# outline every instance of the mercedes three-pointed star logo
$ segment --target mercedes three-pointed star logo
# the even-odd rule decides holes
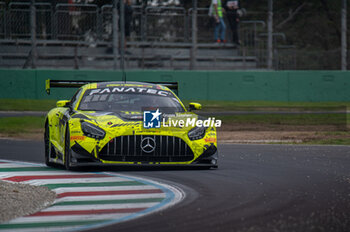
[[[156,143],[154,139],[150,137],[147,137],[143,138],[140,145],[143,152],[144,151],[146,153],[150,153],[154,151],[156,147]]]

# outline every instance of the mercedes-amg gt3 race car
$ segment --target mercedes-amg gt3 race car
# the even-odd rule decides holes
[[[216,131],[217,121],[213,118],[206,119],[198,116],[191,110],[200,109],[201,105],[197,103],[190,103],[189,110],[186,109],[181,101],[170,88],[177,87],[177,84],[158,84],[134,82],[102,82],[90,83],[82,81],[61,81],[47,80],[46,85],[48,93],[51,87],[80,87],[71,100],[62,100],[57,102],[57,107],[48,112],[45,123],[45,160],[47,165],[59,164],[64,165],[67,170],[79,166],[106,164],[121,165],[192,165],[217,168],[217,161],[218,157]]]

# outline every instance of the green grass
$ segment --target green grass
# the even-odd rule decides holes
[[[343,139],[314,139],[309,141],[299,142],[272,142],[266,144],[290,144],[307,145],[350,145],[350,139],[345,138]]]
[[[303,144],[323,144],[346,145],[350,145],[349,132],[342,131],[345,126],[350,124],[350,114],[262,114],[247,114],[243,115],[218,116],[215,118],[223,120],[223,126],[230,124],[234,124],[239,126],[239,124],[261,125],[267,128],[272,127],[277,127],[285,125],[307,126],[309,125],[313,126],[317,125],[324,126],[336,126],[331,131],[315,132],[318,133],[326,133],[320,138],[316,138],[303,142]],[[197,102],[201,103],[203,107],[203,111],[210,111],[214,112],[221,111],[257,111],[261,110],[270,111],[314,111],[312,110],[331,111],[336,109],[345,110],[345,107],[350,107],[350,102],[293,102],[248,101],[241,101],[237,102],[229,101],[184,101],[185,107],[190,102]],[[44,126],[45,117],[35,117],[27,116],[24,117],[0,118],[0,134],[11,136],[16,136],[19,134],[25,134],[29,135],[37,133],[42,133]],[[0,111],[47,111],[55,107],[56,100],[0,99]]]
[[[335,125],[340,126],[344,125],[345,128],[347,122],[347,118],[345,114],[249,114],[245,115],[237,115],[221,116],[217,116],[216,119],[221,119],[224,124],[240,123],[253,124],[262,124],[267,125],[265,124],[282,125]]]
[[[350,138],[329,138],[331,139],[325,138],[327,139],[316,139],[304,142],[301,144],[309,144],[326,145],[350,145]]]
[[[233,122],[256,124],[272,125],[273,122],[277,125],[282,125],[283,122],[285,126],[286,125],[302,125],[309,124],[313,125],[317,124],[322,125],[329,124],[328,118],[323,115],[312,115],[310,118],[310,115],[300,115],[303,117],[292,117],[291,118],[289,114],[288,117],[280,118],[280,115],[239,115],[232,118],[225,116],[226,120],[224,123]],[[24,117],[18,117],[0,118],[0,134],[9,136],[11,137],[16,136],[19,134],[25,134],[32,136],[31,134],[43,133],[44,123],[45,117],[40,117],[26,116]],[[319,138],[311,138],[308,140],[301,143],[302,144],[321,144],[344,145],[350,145],[350,131],[323,131],[321,132],[315,132]]]
[[[241,110],[245,111],[262,110],[299,110],[303,111],[308,110],[334,110],[335,108],[346,109],[343,107],[350,107],[350,102],[287,102],[265,101],[204,101],[200,100],[196,101],[191,101],[185,100],[187,101],[183,101],[186,107],[187,107],[190,102],[197,102],[201,104],[204,111],[209,111],[224,110],[228,111],[232,110],[234,111]]]
[[[56,103],[56,100],[39,100],[19,99],[0,99],[0,111],[47,111],[55,107]]]
[[[327,132],[323,132],[322,134],[328,136],[349,136],[350,138],[350,132],[346,131],[331,131]],[[320,132],[316,132],[316,134],[318,133]]]
[[[44,128],[45,116],[41,117],[27,116],[25,117],[18,117],[0,118],[0,133],[3,134],[14,135],[24,133],[32,133],[41,129]]]

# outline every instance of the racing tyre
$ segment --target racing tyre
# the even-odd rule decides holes
[[[49,159],[51,155],[52,149],[52,145],[50,141],[49,124],[47,123],[46,122],[44,136],[45,152],[45,164],[48,166],[53,166],[53,164]]]
[[[67,171],[68,170],[72,170],[75,168],[72,165],[71,161],[71,157],[70,140],[70,134],[69,129],[67,124],[67,126],[65,140],[65,148],[64,161],[64,165]]]

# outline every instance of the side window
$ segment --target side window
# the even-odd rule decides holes
[[[74,109],[80,98],[81,92],[82,94],[82,89],[79,89],[74,95],[71,100],[71,105],[73,109]]]

